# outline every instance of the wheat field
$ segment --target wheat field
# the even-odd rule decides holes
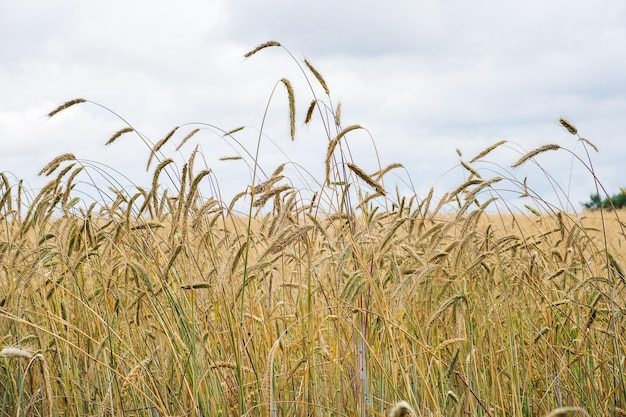
[[[193,142],[197,130],[185,132],[176,128],[149,147],[148,167],[153,181],[131,191],[117,187],[99,188],[95,200],[87,203],[76,191],[77,182],[88,180],[91,167],[72,154],[59,155],[39,172],[51,181],[35,194],[0,174],[0,416],[385,416],[400,399],[410,403],[418,416],[489,416],[626,415],[624,225],[621,211],[566,212],[546,204],[520,181],[520,191],[529,201],[524,210],[509,210],[494,191],[498,184],[516,179],[484,176],[473,165],[505,142],[499,142],[463,164],[468,180],[440,198],[399,194],[385,188],[385,176],[402,166],[396,162],[369,174],[350,158],[349,136],[362,129],[360,125],[341,126],[340,107],[332,105],[329,88],[319,70],[293,58],[312,87],[304,124],[320,122],[328,134],[324,173],[315,191],[295,188],[280,164],[261,177],[253,149],[248,155],[254,182],[229,202],[205,191],[211,172],[191,153],[182,166],[161,152],[169,141]],[[283,78],[291,140],[297,140],[296,93],[290,81]],[[544,152],[569,152],[549,143],[522,156],[513,166],[521,166]],[[75,98],[50,112],[50,118],[92,102]],[[129,125],[112,134],[106,144],[114,146],[121,135],[140,135]],[[560,123],[585,146],[593,147],[568,120]],[[267,48],[283,48],[276,41],[253,48],[247,59]],[[163,187],[163,177],[176,179],[173,187]]]

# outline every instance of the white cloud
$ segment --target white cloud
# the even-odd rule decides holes
[[[444,190],[463,176],[463,172],[444,173],[459,162],[455,150],[460,147],[468,158],[498,140],[508,139],[528,149],[550,141],[575,146],[573,139],[557,124],[560,116],[570,117],[584,135],[600,147],[596,168],[610,189],[623,185],[619,174],[624,151],[626,96],[626,6],[620,1],[607,1],[600,6],[583,1],[534,1],[512,4],[493,0],[432,2],[321,1],[313,3],[239,1],[125,2],[93,2],[67,1],[52,5],[43,1],[30,0],[22,2],[4,2],[0,7],[0,77],[4,98],[0,105],[0,129],[3,164],[25,176],[36,173],[49,158],[66,151],[110,161],[129,176],[140,175],[146,161],[147,148],[127,148],[132,137],[105,149],[102,143],[125,123],[103,109],[85,104],[45,123],[45,114],[59,103],[77,97],[89,98],[116,111],[155,142],[176,125],[194,121],[207,122],[227,130],[242,125],[259,128],[267,101],[276,82],[286,76],[295,84],[300,119],[311,97],[296,64],[280,49],[266,50],[245,61],[242,55],[257,44],[271,39],[283,42],[298,59],[305,55],[327,79],[335,105],[341,100],[344,125],[359,123],[369,128],[380,152],[381,163],[403,162],[421,193],[437,181]],[[327,138],[320,128],[302,128],[295,144],[287,139],[286,99],[282,86],[278,85],[264,130],[291,159],[302,162],[309,170],[321,169]],[[244,169],[228,175],[229,165],[216,160],[232,152],[215,133],[197,137],[209,167],[216,169],[232,189],[250,181]],[[353,142],[356,161],[374,170],[375,163],[371,144],[357,136]],[[577,186],[572,191],[574,201],[585,199],[591,190],[590,176],[574,171]],[[569,158],[542,158],[543,167],[556,169],[568,182]],[[286,158],[270,143],[263,144],[269,169]],[[256,135],[251,127],[237,136],[249,146],[256,146]],[[496,162],[506,167],[519,155],[503,152]],[[322,91],[309,74],[317,93]],[[550,191],[544,183],[536,187]]]

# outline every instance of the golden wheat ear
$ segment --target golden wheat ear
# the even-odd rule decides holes
[[[562,407],[554,410],[544,417],[548,417],[567,416],[577,414],[584,416],[589,417],[589,416],[588,412],[584,409],[580,407]]]
[[[390,417],[412,417],[416,416],[416,414],[412,407],[405,401],[398,401],[392,409],[390,413]]]

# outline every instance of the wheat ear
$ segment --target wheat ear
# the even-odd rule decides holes
[[[147,369],[147,367],[153,358],[149,357],[139,363],[134,367],[130,371],[126,376],[123,383],[121,390],[121,394],[122,398],[127,397],[130,388],[135,386],[135,380],[139,378],[143,370]]]
[[[327,95],[330,95],[329,89],[326,82],[320,73],[311,65],[309,61],[305,59],[304,62],[305,64],[318,81],[324,90]]]
[[[16,347],[4,347],[0,352],[0,357],[11,358],[19,358],[32,359],[35,355],[29,350],[23,349]]]
[[[342,138],[348,133],[353,130],[362,129],[362,126],[356,124],[348,127],[343,130],[333,139],[329,143],[327,150],[327,154],[325,160],[325,174],[326,182],[329,183],[330,181],[330,165],[333,153],[337,145]]]
[[[248,58],[255,54],[261,50],[269,47],[280,46],[282,45],[278,42],[274,41],[270,41],[259,45],[244,55],[245,58]]]
[[[339,102],[336,107],[334,119],[335,119],[335,124],[338,128],[341,124],[341,111],[342,107],[341,102]]]
[[[596,153],[599,152],[598,148],[591,142],[585,138],[581,137],[579,140],[585,144],[589,145]]]
[[[121,136],[126,133],[129,133],[134,131],[134,129],[130,127],[126,127],[119,130],[113,134],[105,144],[105,146],[112,144],[113,142]]]
[[[290,132],[291,140],[294,141],[295,139],[295,122],[296,118],[295,97],[294,90],[291,83],[288,79],[284,78],[281,81],[287,90],[289,107]]]
[[[470,163],[473,163],[482,158],[495,149],[508,141],[502,140],[490,146],[484,150],[480,152],[480,153],[470,160]]]
[[[353,172],[360,178],[369,185],[376,190],[377,194],[384,195],[387,193],[382,186],[366,173],[361,168],[354,164],[349,162],[345,165]]]
[[[307,110],[305,119],[304,124],[308,124],[311,120],[313,115],[314,110],[316,106],[317,101],[314,99],[313,99],[310,104]]]
[[[400,401],[393,407],[390,413],[390,417],[402,417],[415,416],[415,412],[411,406],[405,401]]]
[[[239,126],[229,131],[224,133],[222,136],[222,137],[231,136],[235,133],[240,131],[246,128],[244,127],[246,126]]]
[[[515,168],[520,166],[530,159],[536,156],[541,153],[548,151],[561,149],[560,145],[556,144],[547,144],[529,152],[523,156],[516,162],[510,167]]]
[[[174,134],[177,130],[178,130],[179,126],[176,126],[162,139],[156,143],[154,147],[152,149],[149,158],[146,169],[146,171],[148,171],[151,164],[151,162],[154,156],[165,144]]]
[[[394,169],[400,168],[404,168],[404,166],[400,163],[393,163],[382,169],[372,174],[372,177],[375,177],[379,179],[381,178],[390,171]]]
[[[82,98],[78,98],[66,102],[58,107],[51,111],[48,115],[49,118],[52,117],[58,113],[76,104],[86,102],[86,100]]]
[[[62,162],[67,161],[76,160],[75,154],[70,153],[65,153],[56,157],[43,168],[38,174],[39,177],[43,175],[48,176],[57,169]]]
[[[577,135],[578,133],[577,129],[576,128],[571,122],[566,119],[562,117],[559,120],[559,122],[569,133],[573,135]]]
[[[544,417],[550,417],[565,416],[569,415],[573,413],[576,413],[589,417],[589,415],[586,410],[580,407],[562,407],[556,409],[552,411]]]
[[[196,128],[186,135],[178,146],[177,145],[176,151],[180,150],[181,147],[192,137],[201,130],[198,128]]]

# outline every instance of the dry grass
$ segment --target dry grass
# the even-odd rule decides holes
[[[473,163],[503,143],[492,146],[464,165],[474,175],[438,202],[432,196],[392,196],[382,188],[384,176],[401,164],[392,164],[371,175],[346,157],[350,135],[362,127],[353,125],[328,135],[325,181],[310,195],[292,186],[282,164],[261,181],[253,174],[254,184],[229,203],[206,193],[211,167],[194,170],[194,151],[180,170],[163,153],[176,128],[150,149],[149,162],[156,161],[151,186],[130,192],[113,187],[98,190],[99,202],[91,204],[75,196],[74,181],[86,177],[91,167],[70,154],[60,155],[41,171],[53,179],[34,198],[2,176],[0,208],[0,393],[3,406],[0,415],[106,416],[111,415],[188,416],[320,416],[387,415],[396,402],[406,399],[418,416],[477,415],[491,416],[616,415],[625,408],[624,371],[624,231],[621,212],[586,212],[581,215],[556,211],[534,198],[535,209],[514,212],[496,198],[495,183],[520,184],[513,178],[482,178]],[[550,145],[524,155],[521,163],[554,146]],[[173,188],[164,186],[163,176],[179,179]],[[233,209],[241,201],[250,208],[245,215]],[[250,55],[278,43],[272,42],[258,46]],[[293,92],[282,79],[288,91],[291,115]],[[320,119],[332,127],[338,118]],[[40,369],[28,364],[39,357]],[[182,141],[189,141],[198,131],[193,130]]]

